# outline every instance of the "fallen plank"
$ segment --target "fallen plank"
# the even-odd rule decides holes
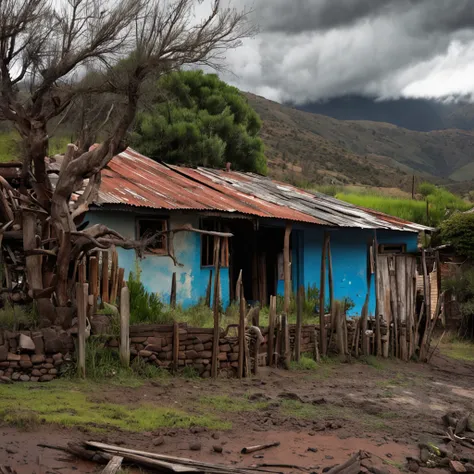
[[[149,459],[150,460],[158,460],[170,464],[185,465],[195,467],[202,472],[204,467],[206,472],[237,473],[248,473],[257,469],[242,468],[202,462],[190,459],[164,455],[148,452],[130,449],[117,446],[109,445],[102,443],[89,441],[85,443],[87,446],[116,455],[123,456],[126,460],[129,455],[134,455]]]
[[[109,462],[106,467],[102,470],[102,474],[115,474],[121,467],[124,458],[119,456],[114,456]]]
[[[276,447],[280,445],[280,442],[274,442],[272,443],[264,444],[248,447],[244,447],[241,451],[242,454],[247,454],[266,449],[273,447]]]

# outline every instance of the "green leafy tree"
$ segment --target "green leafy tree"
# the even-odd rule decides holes
[[[201,71],[179,71],[165,76],[158,81],[152,107],[138,115],[135,129],[132,135],[132,145],[142,153],[154,159],[177,164],[223,167],[229,161],[234,169],[266,174],[267,169],[263,143],[258,135],[261,127],[261,121],[258,115],[249,105],[239,90],[221,81],[216,74],[205,74]]]
[[[466,257],[474,258],[474,213],[456,213],[440,225],[440,237],[443,242],[452,244],[457,253]]]

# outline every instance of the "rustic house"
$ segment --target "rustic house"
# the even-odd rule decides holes
[[[253,174],[224,170],[179,167],[156,162],[129,148],[113,159],[102,173],[102,181],[98,198],[85,218],[90,224],[103,223],[129,238],[137,238],[157,230],[177,228],[189,223],[196,228],[231,232],[233,237],[225,241],[221,249],[220,296],[224,308],[235,298],[236,279],[242,269],[246,299],[268,304],[269,295],[283,294],[283,249],[285,226],[291,223],[291,280],[294,291],[299,285],[320,287],[321,257],[325,233],[330,236],[334,294],[336,299],[349,297],[355,302],[350,314],[359,314],[369,292],[369,314],[374,314],[376,302],[376,286],[374,282],[374,241],[380,266],[378,290],[385,292],[379,299],[386,313],[390,308],[390,279],[397,270],[413,280],[405,282],[407,294],[416,286],[414,258],[412,266],[407,259],[418,251],[418,233],[429,228],[367,209],[362,209],[328,196],[303,190]],[[142,280],[148,290],[159,293],[166,301],[170,296],[172,273],[177,273],[177,303],[186,306],[195,304],[206,295],[210,273],[214,267],[213,236],[181,231],[171,240],[163,237],[139,262]],[[128,272],[136,270],[137,260],[134,251],[119,249],[119,264]],[[403,265],[395,265],[398,258],[403,258]],[[52,172],[56,163],[51,163]]]

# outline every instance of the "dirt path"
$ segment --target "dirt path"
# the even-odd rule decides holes
[[[370,360],[368,364],[324,364],[316,371],[301,372],[265,370],[256,379],[208,381],[178,378],[148,382],[137,388],[103,384],[86,396],[97,406],[108,404],[129,407],[140,405],[177,408],[189,414],[209,413],[228,424],[230,429],[222,430],[193,426],[189,428],[161,427],[152,431],[132,433],[113,428],[101,433],[93,426],[84,425],[68,428],[52,425],[37,426],[28,431],[13,427],[0,427],[0,463],[12,465],[21,473],[38,473],[97,472],[99,466],[80,462],[61,452],[37,447],[38,442],[64,446],[70,441],[94,440],[141,449],[210,461],[247,466],[263,463],[294,464],[304,467],[310,472],[324,472],[323,469],[345,461],[353,452],[361,449],[372,454],[372,461],[389,472],[397,472],[404,467],[406,456],[417,454],[417,443],[436,439],[441,429],[440,417],[449,410],[473,411],[474,406],[473,365],[435,356],[430,365]],[[281,446],[259,453],[263,458],[240,454],[241,447],[280,440]],[[201,444],[201,451],[190,451],[190,444]],[[212,451],[215,445],[222,446],[223,452],[219,454]],[[155,445],[160,437],[164,442],[159,446]]]

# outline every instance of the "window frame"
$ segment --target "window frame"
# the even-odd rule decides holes
[[[379,244],[378,249],[378,253],[381,255],[402,255],[407,253],[407,244],[405,243],[393,243],[391,244]],[[399,247],[399,251],[395,250],[394,252],[394,247]]]
[[[163,223],[162,230],[169,230],[169,216],[161,216],[145,215],[136,217],[135,222],[135,228],[136,238],[139,239],[142,237],[140,231],[140,221],[154,221]],[[145,248],[144,253],[148,255],[161,256],[165,256],[169,255],[168,239],[168,235],[166,233],[163,237],[163,248]]]
[[[221,238],[220,259],[220,268],[229,268],[230,266],[229,260],[230,262],[229,239],[226,237]],[[212,238],[213,243],[216,237],[208,234],[201,234],[200,243],[200,267],[203,269],[211,269],[215,268],[214,255],[214,245],[212,245],[212,249],[210,249],[210,254],[212,257],[212,263],[204,265],[203,262],[203,255],[204,239],[208,239]],[[216,218],[210,217],[202,217],[199,221],[199,226],[200,230],[211,230],[204,227],[204,221],[215,221],[217,229],[221,229],[222,226],[220,221]],[[213,230],[219,232],[222,230]]]

